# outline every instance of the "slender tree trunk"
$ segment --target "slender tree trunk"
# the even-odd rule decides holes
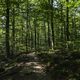
[[[66,11],[66,40],[69,41],[70,39],[69,26],[69,8],[67,6]],[[67,4],[69,1],[70,0],[66,0]]]
[[[31,49],[33,49],[33,36],[32,25],[31,28]]]
[[[49,8],[50,11],[46,13],[48,14],[46,15],[50,15],[46,17],[48,18],[47,19],[48,31],[48,46],[50,50],[51,47],[51,32],[50,28],[51,30],[50,24],[50,20],[51,16],[50,18],[51,14],[51,0],[48,0]]]
[[[39,50],[40,42],[40,38],[39,29],[37,33],[37,37],[38,45],[37,43],[38,47],[38,51]]]
[[[34,19],[35,17],[34,21],[34,25],[35,37],[35,51],[36,49],[36,37],[37,39],[36,30],[36,25],[37,27],[36,21],[36,17],[37,19],[35,12],[34,15]]]
[[[6,0],[6,49],[7,57],[10,57],[10,48],[9,37],[10,39],[9,34],[9,8],[10,4],[9,6],[9,0]]]
[[[24,27],[22,19],[21,21],[21,27],[22,25],[21,32],[21,37],[22,35],[21,40],[21,44],[25,43],[24,42]]]
[[[28,39],[29,47],[30,49],[31,47],[30,43],[31,45],[31,27],[30,20],[30,16],[29,19],[28,22],[29,20],[29,26],[28,33],[28,37],[29,41]]]
[[[28,27],[27,29],[28,25],[28,21],[26,21],[26,53],[28,50],[28,31],[27,33],[28,29],[27,31]]]
[[[53,0],[51,0],[51,24],[52,36],[52,49],[54,46],[54,28],[53,17]]]
[[[64,29],[63,25],[64,23],[63,12],[63,5],[61,3],[61,20],[62,24],[61,31],[61,40],[63,43],[64,39]]]
[[[26,9],[27,15],[26,26],[26,53],[28,50],[28,25],[29,27],[28,22],[28,13],[29,15],[28,10],[28,0],[27,1],[27,11]]]
[[[49,21],[47,21],[48,29],[48,47],[51,48],[51,40],[50,35],[51,37],[50,32],[50,28]]]
[[[12,20],[13,18],[12,23],[12,43],[13,41],[12,46],[12,54],[14,54],[15,50],[15,9],[13,7],[13,13]]]
[[[45,40],[44,39],[45,43],[44,41],[45,45],[45,50],[47,48],[47,44],[46,41],[47,43],[46,36],[46,24],[44,19],[43,23],[44,21],[43,25],[44,23],[44,30],[43,28],[44,32]],[[44,18],[45,20],[45,17]]]

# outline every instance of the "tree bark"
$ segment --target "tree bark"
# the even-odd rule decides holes
[[[70,38],[69,33],[70,35],[69,30],[69,8],[67,6],[66,11],[66,40],[69,41],[70,40],[69,36]],[[67,4],[69,1],[70,0],[66,0]]]
[[[10,48],[9,37],[10,39],[9,34],[9,27],[10,29],[9,24],[9,8],[10,4],[9,6],[9,0],[6,0],[6,51],[7,57],[10,57]]]
[[[53,0],[51,0],[51,24],[52,36],[52,49],[54,46],[54,27],[53,16]]]

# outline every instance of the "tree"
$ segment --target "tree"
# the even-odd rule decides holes
[[[7,57],[10,57],[10,47],[9,38],[10,40],[9,35],[9,18],[10,14],[9,16],[10,10],[10,3],[9,5],[10,1],[8,0],[6,0],[6,53]]]

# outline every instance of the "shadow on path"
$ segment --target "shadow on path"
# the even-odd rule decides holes
[[[21,66],[22,69],[21,70],[11,75],[10,75],[5,79],[4,80],[18,80],[19,79],[19,80],[51,80],[49,76],[50,76],[45,73],[45,65],[44,64],[40,63],[39,59],[38,58],[35,53],[30,53],[30,54],[27,54],[27,57],[26,54],[24,56],[23,58],[25,59],[22,61],[18,63],[17,63],[17,66]],[[26,61],[27,59],[28,61]],[[25,56],[26,56],[26,57]],[[53,79],[52,80],[53,80]]]

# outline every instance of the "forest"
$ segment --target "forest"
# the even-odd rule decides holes
[[[0,0],[0,80],[46,80],[80,80],[80,0]]]

